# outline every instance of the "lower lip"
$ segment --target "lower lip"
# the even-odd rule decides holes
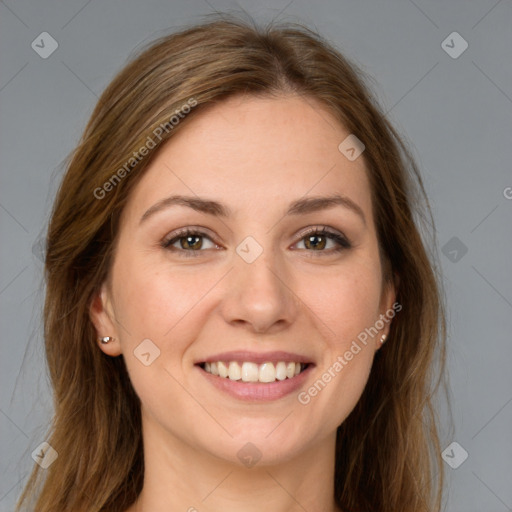
[[[307,368],[298,375],[281,381],[277,381],[269,383],[263,383],[255,382],[247,383],[213,375],[207,372],[197,365],[197,367],[201,373],[213,386],[235,398],[246,401],[259,401],[261,402],[277,400],[297,391],[303,385],[315,365],[309,364]]]

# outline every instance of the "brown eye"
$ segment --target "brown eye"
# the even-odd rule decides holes
[[[210,238],[206,233],[189,229],[185,229],[180,232],[176,233],[170,238],[161,242],[162,247],[174,252],[192,256],[198,255],[206,249],[219,248]]]
[[[179,238],[180,244],[182,249],[192,249],[196,250],[201,249],[203,243],[202,241],[202,237],[198,235],[189,235],[191,236],[181,237]]]
[[[322,235],[310,235],[304,238],[306,248],[309,249],[319,250],[324,249],[327,243],[326,237]]]
[[[304,244],[305,249],[309,252],[315,252],[329,254],[339,252],[352,247],[347,238],[340,233],[333,232],[324,227],[323,229],[316,228],[309,231],[299,242]],[[329,243],[333,244],[328,248]]]

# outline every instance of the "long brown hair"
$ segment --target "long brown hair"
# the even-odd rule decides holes
[[[386,270],[384,278],[398,281],[397,299],[403,310],[393,319],[387,343],[377,352],[367,385],[355,409],[338,429],[335,474],[335,499],[342,510],[384,512],[430,512],[440,510],[443,472],[433,398],[444,374],[446,320],[439,278],[436,273],[435,256],[419,232],[418,220],[433,221],[418,169],[407,147],[379,108],[358,68],[318,35],[299,24],[270,24],[263,28],[239,18],[222,17],[159,39],[121,70],[102,95],[69,164],[55,201],[48,232],[45,268],[46,290],[44,333],[47,363],[54,393],[54,418],[46,439],[60,456],[44,472],[36,465],[18,503],[18,511],[30,501],[38,512],[63,511],[91,512],[95,511],[124,512],[136,499],[142,488],[144,473],[140,402],[130,382],[123,358],[108,357],[97,348],[96,333],[89,316],[90,301],[108,275],[121,212],[130,193],[161,146],[206,107],[236,94],[275,95],[290,93],[319,101],[350,133],[354,133],[366,146],[363,156],[370,181],[378,240]],[[142,159],[132,157],[151,139],[155,147]],[[193,105],[185,116],[183,105]],[[179,122],[169,121],[179,115]]]

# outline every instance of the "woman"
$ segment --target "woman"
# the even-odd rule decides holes
[[[160,512],[165,510],[372,511],[414,512],[440,510],[443,473],[432,396],[443,373],[445,322],[436,276],[411,210],[424,195],[420,175],[402,142],[376,105],[356,68],[316,34],[297,26],[259,28],[232,18],[213,21],[158,40],[119,73],[101,97],[69,166],[56,199],[48,233],[45,317],[46,354],[54,391],[55,415],[47,440],[55,460],[43,471],[36,466],[17,509],[32,501],[35,510]],[[34,490],[43,475],[42,489]]]

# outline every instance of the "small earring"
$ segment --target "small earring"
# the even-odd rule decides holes
[[[115,338],[107,336],[108,337],[102,337],[98,338],[98,341],[102,343],[102,344],[106,344],[112,341],[114,341]]]
[[[385,342],[387,338],[387,335],[385,334],[383,334],[380,341],[380,342],[382,346]]]

